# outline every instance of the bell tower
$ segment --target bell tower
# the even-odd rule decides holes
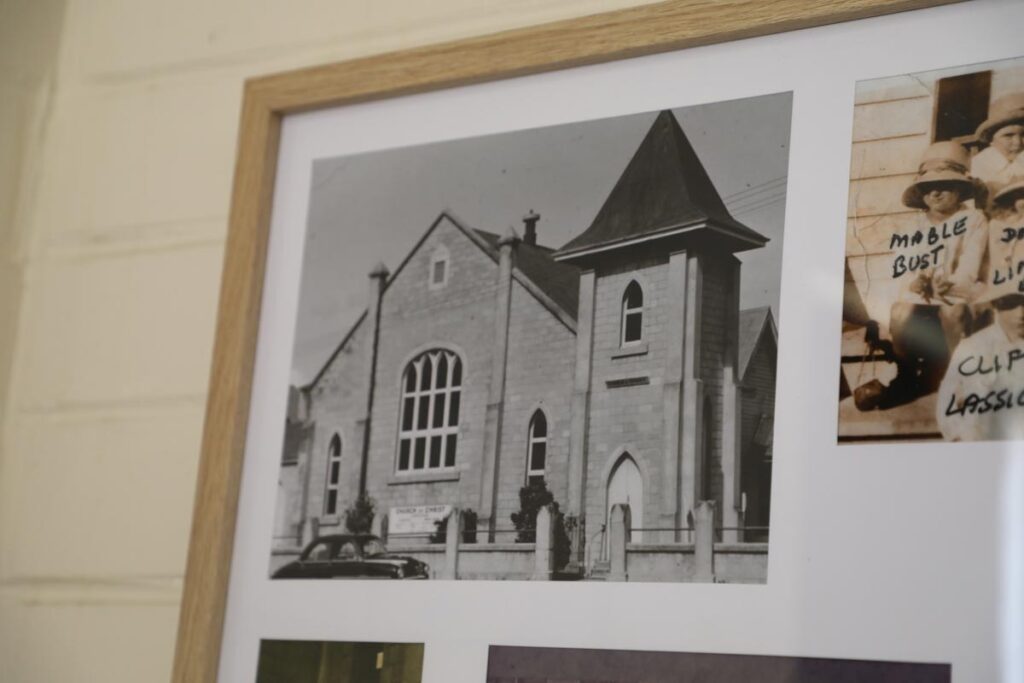
[[[718,526],[740,527],[737,360],[740,265],[735,253],[763,247],[768,239],[731,217],[674,114],[661,111],[589,227],[554,254],[554,258],[581,268],[575,371],[571,409],[568,514],[575,519],[573,562],[582,563],[584,539],[597,538],[613,504],[628,503],[635,537],[647,542],[687,542],[688,517],[702,499],[715,501]],[[624,464],[639,471],[625,492],[616,476]]]

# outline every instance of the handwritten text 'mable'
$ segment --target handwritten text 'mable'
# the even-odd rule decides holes
[[[906,233],[894,233],[890,240],[890,249],[905,249],[925,245],[933,248],[914,254],[900,254],[895,257],[892,266],[892,277],[897,278],[908,272],[927,269],[938,266],[941,253],[945,247],[944,241],[959,237],[966,233],[967,216],[963,216],[951,224],[946,222],[939,226],[932,226],[925,230],[918,230]]]

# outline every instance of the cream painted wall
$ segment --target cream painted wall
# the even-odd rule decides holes
[[[0,387],[4,401],[0,463],[0,681],[157,681],[169,678],[212,343],[242,82],[246,77],[635,5],[646,0],[414,0],[265,2],[193,0],[0,0]]]

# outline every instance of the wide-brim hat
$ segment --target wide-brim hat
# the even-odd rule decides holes
[[[976,131],[976,136],[986,143],[990,143],[993,135],[998,129],[1008,125],[1017,124],[1024,124],[1024,93],[1018,93],[999,98],[991,104],[988,118],[980,124]]]
[[[953,141],[944,141],[930,145],[922,156],[917,174],[911,184],[907,187],[902,196],[903,204],[911,208],[928,209],[923,201],[922,185],[934,183],[947,183],[957,186],[962,200],[973,198],[980,190],[980,182],[972,178],[968,172],[970,157],[968,150],[960,143]]]
[[[992,199],[992,206],[998,206],[1008,205],[1015,194],[1024,193],[1024,177],[1017,176],[1011,179],[1010,183],[1004,186],[996,192]]]
[[[927,210],[928,206],[924,203],[922,186],[934,183],[946,183],[955,184],[959,191],[961,200],[968,200],[983,193],[979,181],[956,174],[944,172],[919,174],[913,183],[903,191],[902,201],[905,206],[918,209]]]

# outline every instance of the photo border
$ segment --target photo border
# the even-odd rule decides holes
[[[250,79],[245,82],[208,396],[172,678],[175,683],[215,681],[219,662],[248,418],[273,194],[282,122],[285,115],[612,61],[947,4],[962,0],[733,0],[670,0],[663,2],[472,38]]]

